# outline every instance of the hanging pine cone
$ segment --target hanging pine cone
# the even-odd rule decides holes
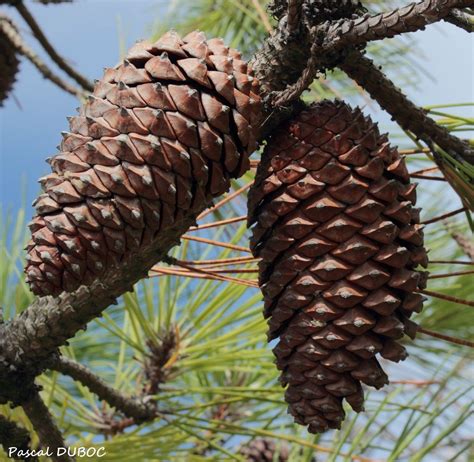
[[[249,462],[287,462],[289,457],[289,450],[288,445],[284,443],[277,445],[274,440],[267,438],[258,438],[251,441],[247,444],[241,447],[239,453]]]
[[[257,172],[256,182],[249,196],[249,224],[255,223],[251,244],[254,255],[261,257],[259,282],[264,296],[264,314],[269,320],[269,340],[280,338],[274,350],[283,386],[288,385],[285,396],[296,422],[308,426],[310,433],[322,432],[330,428],[339,428],[344,417],[343,398],[358,412],[362,410],[364,400],[361,382],[379,389],[389,381],[375,356],[379,353],[385,359],[397,362],[406,358],[405,348],[397,342],[405,333],[413,338],[417,327],[408,317],[422,309],[423,297],[417,291],[425,287],[427,273],[415,271],[417,265],[427,266],[422,227],[419,223],[419,210],[413,207],[416,200],[415,184],[411,184],[404,160],[395,148],[390,148],[386,135],[380,135],[375,125],[357,109],[353,110],[344,103],[326,101],[313,106],[279,129],[267,145]]]
[[[197,216],[213,199],[228,190],[231,178],[240,177],[249,167],[248,155],[256,148],[256,131],[261,113],[256,80],[238,52],[225,46],[221,39],[207,40],[202,32],[193,32],[182,39],[174,32],[169,32],[154,43],[139,42],[129,52],[124,62],[112,69],[106,69],[104,76],[96,85],[94,92],[77,116],[70,118],[70,132],[64,133],[59,154],[50,159],[53,173],[39,179],[44,191],[35,202],[37,214],[30,225],[32,239],[27,247],[28,261],[25,271],[32,291],[39,295],[56,295],[63,291],[72,292],[82,284],[89,284],[119,263],[159,240],[186,216]]]
[[[0,107],[2,107],[4,102],[9,95],[15,82],[17,73],[19,68],[19,61],[15,49],[7,36],[3,31],[4,26],[17,31],[16,27],[10,19],[2,14],[0,14]]]

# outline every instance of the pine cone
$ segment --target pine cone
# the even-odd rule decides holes
[[[411,184],[404,160],[367,116],[341,102],[325,102],[314,105],[277,130],[267,145],[257,172],[256,182],[249,195],[249,223],[254,225],[251,247],[255,256],[261,257],[259,281],[264,295],[264,314],[269,320],[269,340],[280,338],[274,350],[277,366],[282,371],[281,383],[288,386],[285,396],[296,422],[308,426],[310,432],[317,433],[332,428],[339,428],[344,417],[343,398],[358,412],[362,410],[364,400],[361,382],[379,389],[389,381],[375,356],[379,353],[385,359],[397,362],[406,358],[405,348],[397,342],[405,334],[414,337],[416,325],[409,319],[412,313],[421,311],[424,298],[416,291],[425,287],[427,273],[415,271],[417,265],[427,266],[422,227],[419,223],[419,210],[413,207],[416,201],[415,184]]]
[[[2,107],[4,102],[9,95],[15,82],[17,73],[19,69],[19,60],[14,48],[7,35],[3,31],[3,25],[12,28],[16,31],[17,29],[13,22],[7,17],[1,14],[0,15],[0,107]]]
[[[276,445],[274,440],[267,438],[258,438],[253,440],[252,440],[247,444],[241,447],[239,453],[249,462],[287,462],[289,457],[289,449],[287,444]]]
[[[64,133],[59,154],[49,160],[54,172],[40,179],[44,192],[35,202],[37,215],[30,224],[32,238],[27,247],[27,265],[25,271],[32,291],[38,295],[56,295],[63,291],[70,292],[101,277],[124,259],[131,259],[146,246],[154,245],[185,217],[195,217],[217,197],[229,189],[230,179],[240,177],[249,167],[248,155],[256,148],[256,132],[261,114],[257,81],[239,53],[225,46],[221,39],[206,40],[204,33],[194,31],[182,39],[174,32],[169,32],[154,43],[139,42],[129,52],[124,62],[112,69],[106,69],[104,76],[96,85],[94,92],[77,116],[69,118],[71,132]]]

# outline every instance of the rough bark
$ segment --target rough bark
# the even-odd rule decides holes
[[[466,32],[470,33],[474,33],[474,17],[471,15],[459,9],[454,9],[449,15],[444,18],[445,21],[465,30]]]
[[[334,50],[343,47],[353,47],[364,44],[370,41],[394,37],[403,33],[412,32],[423,29],[428,25],[448,16],[454,8],[474,6],[474,0],[424,0],[392,11],[381,13],[373,16],[367,15],[354,20],[347,20],[341,23],[334,23],[328,28],[321,51]]]
[[[0,444],[8,455],[10,448],[18,448],[17,452],[27,453],[31,451],[31,439],[28,431],[14,422],[9,420],[0,414]],[[27,458],[13,455],[12,458],[15,460],[28,460],[28,462],[37,462],[39,458],[31,456]]]
[[[155,406],[151,403],[146,403],[136,398],[127,396],[116,390],[108,385],[99,377],[86,367],[72,360],[65,357],[60,357],[50,362],[49,367],[68,376],[85,386],[101,400],[104,401],[112,407],[121,412],[126,416],[133,418],[135,422],[141,422],[152,419],[156,417],[156,411]]]
[[[23,409],[33,426],[40,440],[41,445],[44,450],[48,450],[52,454],[50,459],[54,462],[73,462],[74,459],[70,458],[67,454],[62,455],[58,455],[58,450],[67,447],[60,431],[56,425],[48,409],[42,400],[38,392],[36,392],[31,395],[29,399],[22,404]]]
[[[74,293],[64,293],[56,298],[48,297],[38,298],[23,312],[11,321],[0,326],[0,384],[5,385],[1,388],[0,397],[16,392],[17,384],[33,378],[44,370],[46,360],[56,354],[59,347],[64,344],[80,330],[86,328],[88,322],[101,315],[102,311],[115,302],[117,297],[128,291],[133,290],[133,284],[147,276],[149,269],[166,255],[172,247],[179,243],[179,238],[195,221],[196,215],[190,212],[180,223],[174,226],[162,240],[153,247],[145,248],[141,254],[125,261],[103,280],[95,283],[88,287],[82,286]],[[203,204],[203,209],[211,204]],[[11,386],[6,386],[9,381]]]

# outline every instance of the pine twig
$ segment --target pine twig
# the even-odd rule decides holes
[[[58,66],[61,69],[81,86],[85,91],[92,92],[95,86],[89,80],[69,65],[63,57],[61,57],[43,32],[41,28],[23,2],[20,1],[15,4],[15,6],[19,13],[28,25],[36,38],[51,58]]]
[[[443,300],[458,304],[474,307],[474,301],[462,299],[457,297],[450,296],[445,294],[433,291],[427,290],[419,290],[419,293],[426,295]]]
[[[58,455],[58,450],[66,447],[63,437],[47,407],[36,389],[28,399],[22,403],[22,407],[38,436],[43,449],[48,449],[51,454],[51,460],[54,462],[74,462],[67,454],[62,455]]]
[[[16,423],[7,419],[7,418],[0,414],[0,444],[3,448],[6,454],[9,455],[10,449],[15,448],[18,450],[11,454],[11,458],[15,460],[22,460],[30,462],[38,462],[38,458],[36,456],[24,457],[16,456],[17,453],[23,453],[23,454],[31,452],[31,446],[30,448],[31,440],[30,435],[28,431]]]
[[[5,36],[7,36],[11,44],[17,51],[31,62],[44,77],[52,82],[63,90],[79,98],[83,96],[83,92],[78,88],[75,87],[64,81],[61,77],[57,76],[25,42],[15,28],[7,21],[0,20],[0,28]]]
[[[325,34],[325,38],[320,51],[324,52],[340,50],[345,47],[363,45],[371,41],[394,37],[403,33],[412,32],[423,29],[428,25],[441,20],[448,16],[456,8],[462,8],[474,5],[473,0],[424,0],[392,11],[384,12],[373,16],[369,15],[359,18],[331,24]]]
[[[467,346],[474,349],[474,342],[467,340],[454,337],[443,334],[418,326],[417,332],[442,340],[455,344],[463,346]]]
[[[438,222],[466,211],[466,207],[462,207],[453,211],[437,216],[427,220],[421,222],[420,224],[425,225],[426,225]]]
[[[429,145],[435,143],[445,151],[463,159],[474,165],[474,151],[467,143],[453,135],[446,129],[429,117],[423,109],[417,106],[398,88],[384,74],[371,60],[357,51],[352,51],[339,66],[374,98],[383,109],[387,111],[404,130],[410,131]]]
[[[215,267],[219,267],[233,265],[245,265],[257,262],[260,260],[252,256],[247,257],[238,257],[221,259],[209,260],[176,260],[177,262],[189,265],[203,265]]]
[[[302,5],[304,0],[288,0],[287,28],[289,34],[291,34],[298,30],[300,22]]]
[[[462,276],[472,274],[474,274],[474,270],[470,271],[460,271],[448,273],[436,274],[430,274],[427,279],[439,279],[448,278],[456,276]]]
[[[54,370],[69,376],[86,387],[100,399],[125,415],[132,418],[137,422],[141,422],[154,419],[157,415],[155,406],[150,403],[146,403],[136,398],[126,396],[119,391],[108,385],[98,376],[86,367],[70,359],[63,356],[59,356],[49,364],[50,369]]]
[[[298,80],[294,84],[289,86],[284,90],[275,94],[275,97],[272,102],[274,106],[285,106],[292,101],[296,100],[311,84],[316,77],[317,77],[321,61],[318,54],[319,46],[316,40],[310,49],[310,55],[306,66]],[[312,34],[313,36],[314,30]]]
[[[186,240],[190,240],[202,243],[213,245],[219,247],[227,248],[233,250],[242,252],[251,253],[250,249],[247,247],[240,246],[228,243],[216,241],[211,239],[200,237],[188,235],[182,235],[182,239]]]
[[[190,232],[193,231],[199,231],[205,229],[213,228],[223,226],[230,224],[241,222],[247,220],[247,216],[246,215],[244,216],[240,216],[227,219],[209,223],[199,224],[196,226],[191,227],[188,231]]]
[[[456,26],[470,33],[474,33],[474,19],[471,14],[466,13],[459,9],[453,9],[449,15],[444,18],[445,21],[451,23]]]
[[[430,260],[430,264],[451,264],[470,265],[474,265],[474,261],[467,261],[447,260]]]
[[[197,218],[197,220],[201,220],[208,215],[214,212],[221,207],[231,201],[236,197],[249,189],[253,184],[253,180],[240,188],[227,195],[216,204],[213,206],[203,211]]]

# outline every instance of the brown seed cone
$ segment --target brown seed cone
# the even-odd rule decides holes
[[[249,462],[287,462],[289,457],[289,450],[288,445],[284,443],[277,445],[274,440],[267,438],[256,438],[240,448],[239,453]]]
[[[2,28],[0,26],[0,107],[2,107],[4,102],[9,95],[15,82],[19,67],[19,60],[14,47],[8,37],[2,32]],[[12,21],[7,17],[0,13],[0,23],[7,22],[10,27],[16,29],[16,27]]]
[[[129,258],[161,239],[186,216],[197,216],[213,199],[228,190],[231,178],[240,177],[249,167],[248,155],[256,148],[256,132],[261,114],[258,84],[249,67],[238,52],[225,46],[221,39],[207,40],[202,32],[192,32],[182,39],[174,32],[169,32],[154,43],[138,42],[129,52],[123,63],[105,72],[88,101],[80,110],[79,115],[70,118],[70,132],[64,132],[59,154],[50,159],[53,172],[39,180],[45,192],[34,203],[37,213],[30,225],[32,239],[27,246],[28,256],[25,272],[32,291],[39,295],[56,295],[63,291],[70,292],[101,277],[124,259]]]
[[[339,428],[344,417],[343,398],[358,412],[363,409],[362,383],[379,388],[389,381],[375,356],[379,353],[383,358],[398,362],[406,357],[405,348],[396,341],[406,334],[413,337],[417,327],[409,319],[412,313],[422,310],[423,297],[416,291],[425,287],[427,273],[414,270],[420,264],[426,267],[427,259],[416,201],[415,185],[411,184],[404,160],[395,148],[390,148],[386,135],[380,135],[375,124],[358,109],[353,110],[344,103],[324,101],[309,108],[278,129],[267,145],[257,172],[256,182],[249,195],[249,223],[254,225],[251,247],[255,256],[261,257],[259,282],[264,296],[264,314],[269,320],[269,340],[280,338],[274,350],[283,386],[288,385],[285,396],[296,422],[308,426],[310,432],[317,433],[332,428]]]

